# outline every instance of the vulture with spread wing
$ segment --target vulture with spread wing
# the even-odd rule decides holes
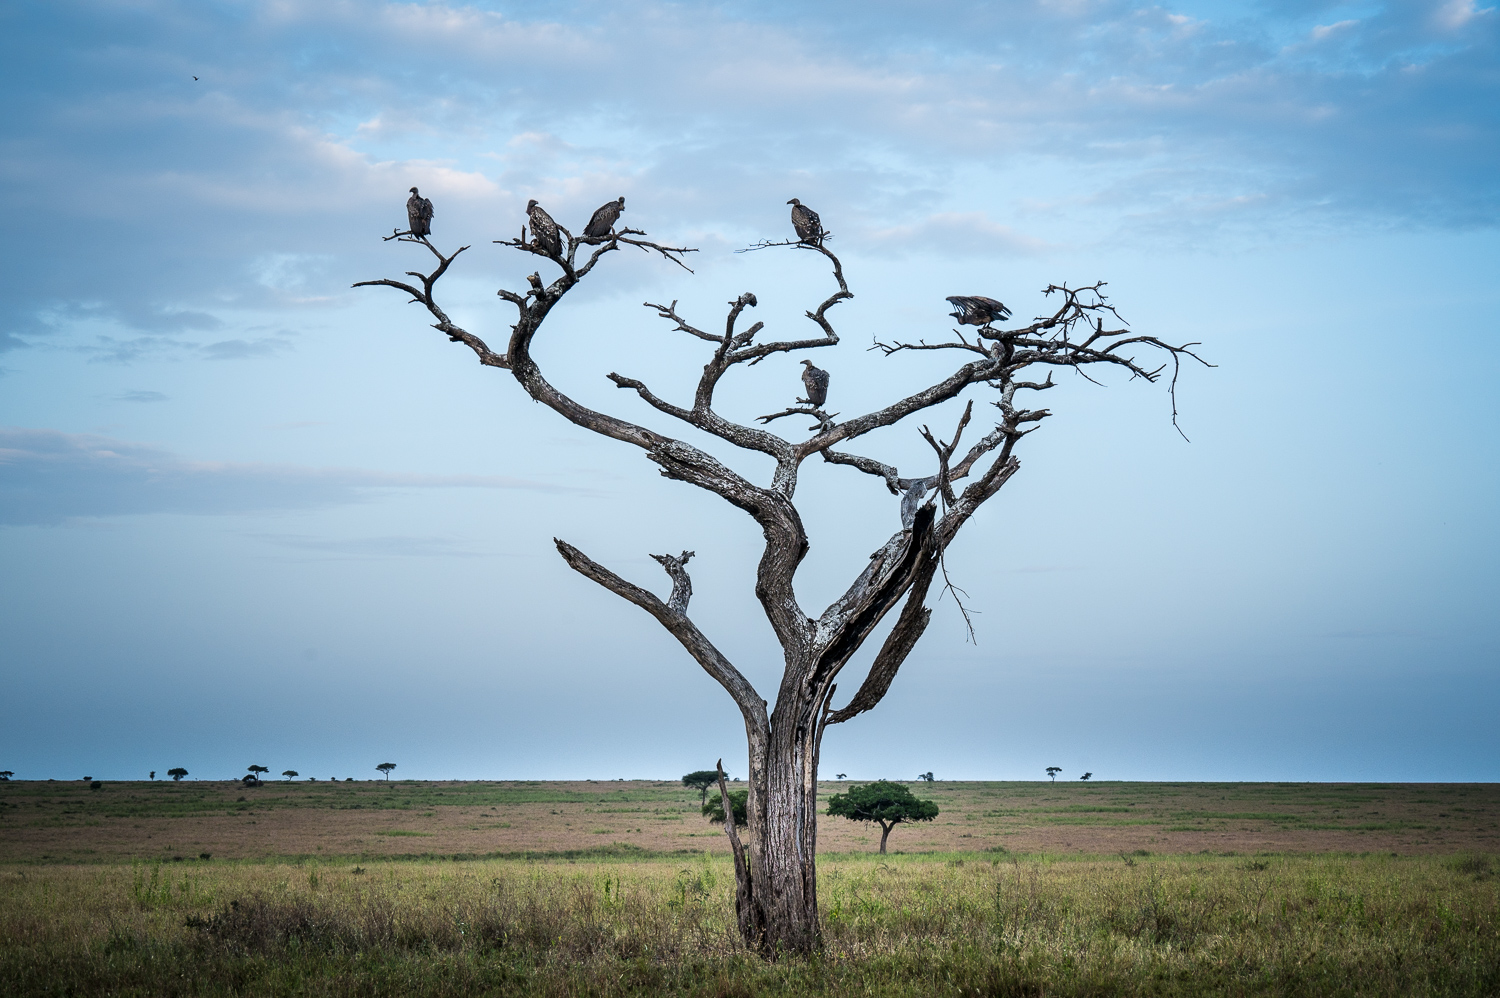
[[[409,232],[414,236],[421,237],[429,235],[431,231],[430,225],[434,214],[433,206],[431,201],[420,196],[417,187],[413,186],[409,189],[411,195],[406,204],[409,224]]]
[[[527,211],[533,237],[533,244],[551,256],[558,257],[562,252],[562,246],[557,224],[535,199],[528,200]]]
[[[829,375],[827,371],[816,367],[810,359],[801,361],[805,366],[802,378],[807,394],[806,398],[798,400],[819,408],[826,403],[829,384]]]
[[[591,237],[601,237],[608,236],[624,208],[625,199],[622,195],[615,201],[609,202],[597,209],[593,214],[584,231],[585,235]]]
[[[786,202],[793,206],[791,213],[791,219],[800,242],[811,245],[821,245],[824,233],[819,216],[815,211],[801,203],[799,199],[794,198]]]
[[[956,312],[948,313],[960,323],[980,326],[985,325],[993,321],[1002,321],[1010,317],[1012,311],[1000,301],[984,296],[953,296],[945,299],[956,308]]]

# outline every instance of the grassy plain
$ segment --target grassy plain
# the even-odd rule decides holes
[[[218,859],[332,856],[521,856],[540,853],[587,852],[615,843],[651,853],[727,851],[723,835],[701,819],[697,793],[674,783],[646,781],[592,782],[274,782],[250,790],[235,782],[106,783],[96,792],[83,782],[23,782],[0,783],[0,862],[102,862],[209,854]],[[1500,785],[1115,783],[947,782],[908,784],[942,808],[937,821],[897,828],[889,848],[906,852],[982,852],[996,847],[1023,853],[1113,854],[1143,849],[1156,853],[1219,852],[1382,852],[1448,854],[1464,851],[1500,852]],[[878,829],[826,817],[819,823],[820,852],[859,852],[878,844]],[[822,783],[823,797],[847,788],[848,783]]]
[[[248,789],[216,783],[77,785],[0,783],[0,994],[11,995],[1280,995],[1500,995],[1500,789],[1490,785],[914,784],[944,808],[937,822],[893,832],[895,855],[879,857],[861,826],[823,818],[819,871],[826,946],[820,958],[766,963],[744,954],[732,929],[732,874],[721,836],[700,821],[695,794],[668,783],[304,783]]]

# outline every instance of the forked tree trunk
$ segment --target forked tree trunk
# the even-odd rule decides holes
[[[880,842],[879,853],[885,856],[887,849],[886,850],[888,836],[891,830],[894,826],[895,822],[888,823],[884,821],[879,822],[882,829],[882,834]]]

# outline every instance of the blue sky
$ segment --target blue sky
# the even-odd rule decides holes
[[[780,667],[750,587],[759,534],[745,515],[659,475],[635,451],[584,435],[438,334],[396,294],[349,285],[418,266],[414,247],[385,242],[414,183],[435,202],[438,246],[471,245],[444,289],[454,319],[498,343],[509,318],[493,290],[520,285],[533,264],[491,243],[518,233],[528,197],[576,228],[599,203],[624,194],[627,224],[700,248],[692,275],[641,255],[616,257],[551,318],[537,354],[554,381],[586,403],[677,433],[603,378],[616,369],[682,398],[705,357],[639,303],[676,300],[695,321],[717,323],[727,300],[753,289],[769,330],[801,335],[830,281],[804,254],[732,250],[789,232],[785,201],[796,195],[822,213],[856,296],[836,312],[843,343],[819,355],[846,414],[912,391],[938,370],[931,358],[869,354],[872,338],[942,336],[949,294],[990,294],[1035,315],[1047,283],[1103,280],[1134,329],[1202,346],[1217,368],[1187,371],[1178,392],[1184,442],[1161,386],[1068,379],[1047,398],[1056,416],[1021,446],[1022,471],[969,527],[948,566],[979,612],[972,644],[948,599],[882,707],[828,733],[823,769],[862,778],[1043,778],[1046,765],[1113,779],[1493,780],[1500,778],[1499,449],[1500,11],[1474,2],[1347,3],[480,4],[137,2],[10,3],[0,13],[7,113],[0,125],[0,181],[12,213],[0,314],[0,766],[24,777],[131,779],[180,764],[199,777],[236,777],[251,761],[308,775],[367,778],[387,759],[413,778],[668,777],[744,753],[737,711],[652,620],[564,567],[550,541],[561,536],[640,584],[667,589],[649,553],[694,548],[694,618],[769,698]],[[804,606],[830,601],[894,527],[892,502],[872,479],[810,466],[798,494],[814,545],[798,581]],[[725,413],[743,420],[786,404],[798,388],[796,360],[781,357],[726,384]],[[875,456],[911,464],[926,452],[913,427],[869,438]]]

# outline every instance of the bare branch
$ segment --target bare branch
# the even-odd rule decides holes
[[[929,344],[924,340],[920,340],[916,343],[885,343],[878,340],[873,341],[868,350],[880,350],[886,357],[901,351],[923,351],[956,349],[977,353],[986,357],[990,356],[990,352],[983,347],[960,339],[960,342],[946,342]]]
[[[464,245],[448,256],[444,256],[424,237],[403,237],[398,233],[393,238],[400,237],[400,241],[418,243],[424,246],[438,258],[439,266],[432,273],[407,272],[422,282],[421,291],[409,284],[389,279],[357,282],[351,287],[378,286],[389,286],[408,294],[414,303],[422,304],[438,321],[432,324],[434,328],[446,334],[452,342],[462,342],[474,352],[483,365],[509,369],[508,358],[491,350],[483,340],[455,324],[436,302],[433,293],[434,285],[446,272],[454,260],[470,247]]]
[[[766,726],[765,705],[750,683],[710,642],[684,612],[691,587],[682,565],[692,553],[687,551],[681,559],[659,556],[677,562],[676,573],[666,560],[662,562],[674,579],[672,603],[665,603],[648,591],[632,584],[592,560],[570,544],[554,538],[554,543],[563,558],[574,570],[650,613],[677,639],[702,668],[726,690],[740,708],[747,722]],[[682,608],[677,608],[680,587]]]
[[[826,462],[850,466],[871,475],[882,478],[893,495],[899,495],[902,491],[898,470],[894,466],[888,465],[871,458],[824,449],[821,453]]]
[[[809,427],[809,431],[826,430],[832,427],[834,418],[840,413],[827,413],[820,408],[807,404],[792,407],[777,413],[757,417],[757,421],[767,424],[778,419],[794,415],[807,415],[819,420],[816,425]]]
[[[820,623],[820,645],[823,649],[811,678],[831,683],[849,658],[889,610],[909,592],[907,610],[921,616],[920,628],[909,638],[912,646],[926,625],[928,611],[921,607],[931,580],[938,554],[935,511],[930,503],[917,512],[912,529],[896,534],[873,558],[852,588],[826,611]],[[875,662],[891,673],[867,709],[879,701],[900,663],[883,662],[879,654]],[[896,630],[887,638],[887,647],[902,640],[896,636],[903,626],[899,619]],[[846,718],[842,710],[831,715],[829,723],[838,723]],[[871,684],[869,678],[856,696],[856,702]],[[906,620],[906,627],[913,627],[913,621]],[[917,608],[912,612],[912,600]]]
[[[761,240],[746,247],[735,250],[734,253],[738,255],[770,248],[791,246],[796,248],[808,250],[817,250],[823,247],[803,242],[799,239],[787,239],[778,241],[768,240]],[[826,232],[820,238],[825,241],[833,238],[833,234]]]
[[[692,594],[692,583],[684,567],[688,560],[694,556],[696,552],[684,550],[679,557],[668,554],[650,556],[661,564],[673,581],[673,589],[668,602],[668,608],[681,614],[685,614]]]
[[[687,332],[698,338],[717,343],[721,341],[721,337],[715,335],[699,329],[689,324],[676,313],[677,300],[674,300],[669,306],[665,306],[648,302],[644,303],[644,307],[656,309],[660,317],[669,319],[676,323],[676,329]]]
[[[733,860],[736,878],[736,916],[742,939],[753,945],[763,936],[764,927],[758,917],[759,910],[754,903],[753,880],[750,874],[748,851],[742,846],[735,823],[732,804],[721,758],[716,763],[721,802],[725,813],[725,828]],[[751,817],[750,802],[747,798],[747,820]]]

